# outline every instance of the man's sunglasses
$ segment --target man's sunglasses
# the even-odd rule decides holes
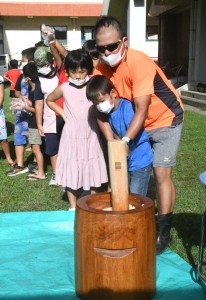
[[[120,44],[122,40],[121,39],[115,43],[110,44],[105,46],[96,46],[96,49],[102,54],[104,54],[107,49],[109,52],[112,52],[116,50]]]

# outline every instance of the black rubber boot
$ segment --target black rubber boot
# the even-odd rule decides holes
[[[157,215],[156,219],[157,231],[157,240],[156,247],[157,255],[158,255],[165,251],[171,241],[171,237],[170,233],[172,225],[172,220],[173,214],[172,212],[167,214],[161,215]]]

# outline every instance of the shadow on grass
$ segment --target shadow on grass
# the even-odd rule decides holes
[[[193,267],[196,267],[197,263],[198,256],[194,258],[192,254],[192,250],[193,246],[199,247],[200,243],[201,223],[201,214],[189,213],[176,213],[178,214],[174,214],[173,225],[177,233],[179,238],[182,240],[182,244],[186,252],[188,259]]]
[[[8,121],[6,121],[7,131],[7,133],[8,137],[14,133],[14,124]]]

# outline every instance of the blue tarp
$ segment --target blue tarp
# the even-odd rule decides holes
[[[64,211],[52,211],[48,212],[37,212],[3,213],[0,214],[0,299],[6,300],[10,299],[14,300],[19,299],[52,300],[75,300],[80,299],[75,295],[74,278],[74,212]],[[197,282],[195,272],[190,265],[173,252],[168,250],[157,258],[157,291],[153,300],[174,300],[178,299],[185,300],[195,299],[202,300],[206,299],[206,286]]]

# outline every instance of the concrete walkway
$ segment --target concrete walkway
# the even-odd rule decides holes
[[[206,110],[203,110],[203,109],[192,106],[185,104],[184,103],[184,107],[186,111],[191,111],[197,113],[201,115],[205,115],[206,117]]]

